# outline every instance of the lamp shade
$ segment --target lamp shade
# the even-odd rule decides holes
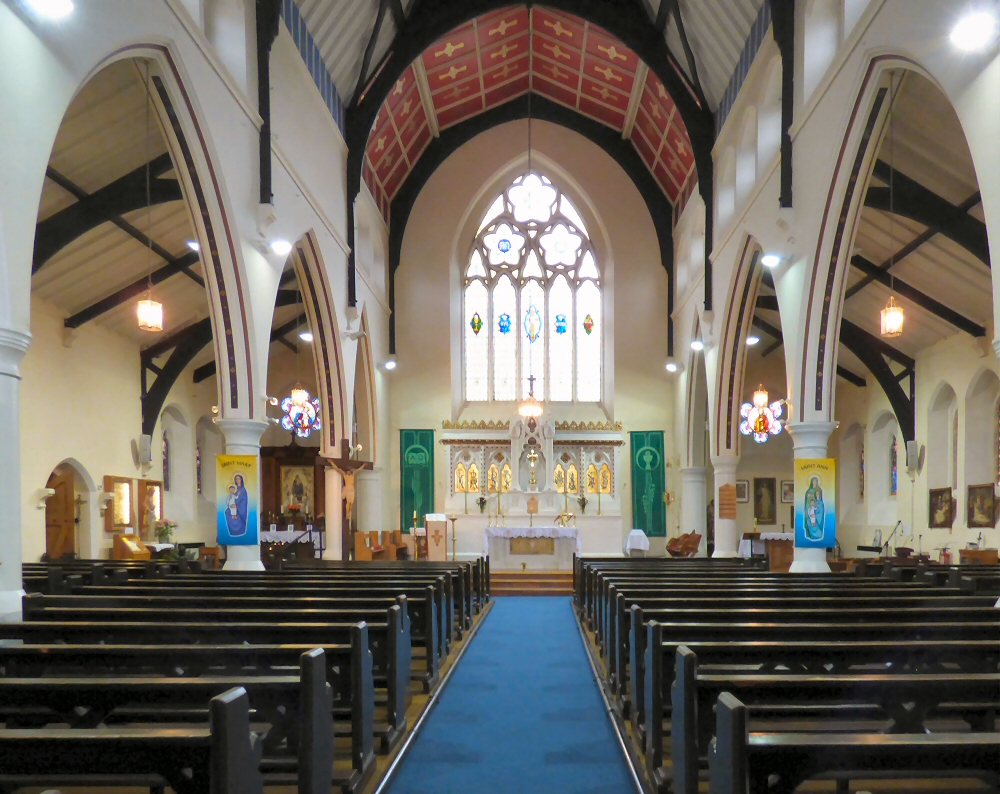
[[[881,336],[885,338],[892,338],[899,337],[903,333],[904,321],[904,313],[903,308],[896,303],[893,296],[890,296],[889,300],[885,308],[880,312],[880,326]]]
[[[543,411],[543,406],[531,393],[528,398],[520,402],[518,409],[519,416],[527,417],[538,417],[542,415]]]
[[[162,304],[148,297],[138,302],[137,309],[138,324],[140,329],[145,331],[158,332],[163,331],[163,308]]]

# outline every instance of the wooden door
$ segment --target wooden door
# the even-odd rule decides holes
[[[46,552],[51,560],[74,552],[76,534],[74,479],[72,471],[62,474],[52,474],[46,486],[56,491],[46,502]]]

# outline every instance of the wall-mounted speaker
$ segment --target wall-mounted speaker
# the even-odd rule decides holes
[[[917,471],[919,467],[919,445],[916,440],[906,441],[906,469],[909,471]]]

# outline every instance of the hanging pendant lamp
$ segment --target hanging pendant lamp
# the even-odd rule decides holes
[[[889,177],[889,204],[890,244],[893,248],[889,266],[890,274],[890,296],[885,308],[880,311],[880,333],[882,337],[887,339],[896,338],[902,335],[904,326],[904,309],[895,302],[894,289],[894,277],[890,270],[896,264],[895,259],[894,186],[895,158],[893,114],[894,102],[899,90],[898,87],[892,98],[889,111],[889,138],[891,163]]]
[[[163,332],[163,305],[153,299],[152,290],[152,271],[151,262],[152,254],[151,183],[149,147],[150,125],[150,106],[151,100],[149,82],[149,66],[147,61],[145,78],[146,101],[145,142],[147,217],[147,271],[149,275],[147,289],[142,300],[138,301],[137,308],[138,325],[141,330],[151,332]]]

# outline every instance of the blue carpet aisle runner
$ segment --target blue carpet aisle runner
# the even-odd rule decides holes
[[[390,785],[389,794],[632,794],[633,789],[628,771],[588,663],[569,598],[563,597],[499,597],[462,659]]]

